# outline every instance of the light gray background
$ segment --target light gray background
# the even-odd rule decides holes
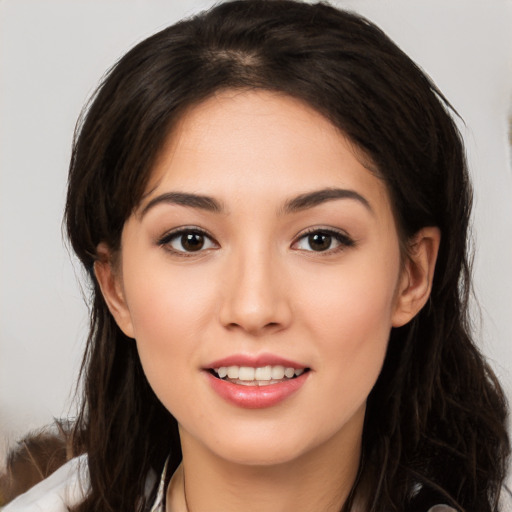
[[[211,2],[206,1],[64,0],[0,0],[0,456],[7,440],[58,417],[73,414],[71,395],[87,330],[87,313],[78,283],[82,272],[67,252],[60,232],[68,162],[75,119],[105,70],[132,45],[161,28]],[[400,46],[428,72],[466,121],[460,125],[466,141],[475,188],[474,228],[476,244],[475,285],[482,315],[474,314],[483,352],[487,354],[508,392],[512,396],[512,184],[507,124],[512,88],[512,2],[508,0],[352,0],[335,3],[359,11],[380,25]]]

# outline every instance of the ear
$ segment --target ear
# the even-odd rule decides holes
[[[134,331],[128,306],[125,299],[120,271],[117,264],[113,260],[112,252],[105,243],[100,243],[97,248],[97,259],[94,264],[94,269],[95,275],[106,303],[117,324],[126,336],[134,338]]]
[[[425,227],[416,233],[409,244],[407,258],[404,264],[397,292],[395,308],[392,318],[392,327],[399,327],[406,324],[420,311],[427,301],[430,295],[434,275],[434,271],[441,237],[440,230],[436,227]]]

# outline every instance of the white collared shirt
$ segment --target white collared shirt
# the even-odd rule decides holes
[[[68,512],[69,508],[77,505],[84,499],[88,492],[87,455],[82,455],[72,459],[58,469],[47,478],[34,486],[1,509],[2,512]],[[168,503],[168,511],[177,512],[186,512],[186,507],[182,490],[182,470],[180,465],[171,479],[170,485],[172,489],[170,503]],[[166,464],[161,476],[156,498],[150,512],[165,512],[164,507],[166,490],[165,485]]]
[[[76,506],[83,500],[88,491],[87,456],[83,455],[69,461],[47,478],[42,481],[1,509],[2,512],[68,512],[68,507]],[[184,493],[183,476],[183,470],[181,465],[176,470],[170,482],[169,502],[167,504],[167,511],[164,508],[166,490],[165,481],[167,463],[161,475],[156,498],[150,512],[188,512],[187,510]],[[457,512],[452,508],[446,505],[436,505],[427,512]],[[502,512],[512,512],[512,506],[504,504]]]

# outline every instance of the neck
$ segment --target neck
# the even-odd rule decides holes
[[[359,465],[361,449],[361,429],[354,429],[347,438],[346,432],[339,433],[315,449],[287,462],[269,465],[250,465],[240,464],[221,458],[194,440],[185,432],[181,432],[183,453],[184,486],[188,512],[212,511],[235,512],[242,510],[246,512],[288,512],[292,510],[296,512],[340,512],[355,482]]]

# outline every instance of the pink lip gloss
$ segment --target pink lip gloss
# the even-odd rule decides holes
[[[295,361],[272,354],[264,353],[259,355],[245,354],[235,354],[212,362],[203,368],[209,384],[216,393],[225,400],[238,407],[253,409],[271,407],[283,401],[301,388],[308,378],[310,372],[305,370],[305,366]],[[237,383],[219,378],[210,371],[214,369],[226,368],[232,366],[258,368],[280,366],[304,371],[299,375],[293,378],[283,378],[276,382],[261,385],[252,385]]]

